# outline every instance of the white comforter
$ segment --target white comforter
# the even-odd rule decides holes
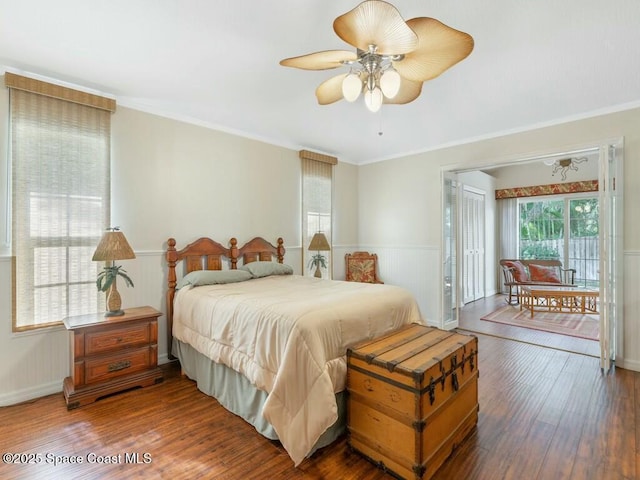
[[[254,279],[240,283],[182,288],[175,297],[173,335],[216,362],[224,364],[242,373],[258,388],[269,393],[262,414],[273,426],[282,444],[297,466],[310,451],[322,433],[336,421],[338,416],[335,394],[344,389],[346,378],[346,348],[360,341],[375,337],[409,323],[423,321],[413,295],[400,287],[325,280],[294,275],[283,275]]]

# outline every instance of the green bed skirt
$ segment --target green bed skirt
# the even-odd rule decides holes
[[[208,395],[213,397],[228,410],[242,418],[255,427],[259,433],[271,440],[279,440],[273,427],[262,415],[262,409],[267,397],[267,392],[258,389],[243,375],[221,364],[214,362],[204,355],[198,352],[189,345],[173,338],[172,354],[179,359],[183,373],[196,382],[199,390]],[[329,445],[346,431],[346,392],[341,392],[336,395],[338,410],[338,420],[319,438],[310,455],[319,448]]]

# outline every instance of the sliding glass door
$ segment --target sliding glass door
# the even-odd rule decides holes
[[[600,255],[599,232],[599,197],[594,195],[577,194],[571,196],[540,199],[522,199],[519,203],[519,258],[530,259],[557,259],[562,261],[564,268],[572,268],[576,270],[576,285],[598,289],[599,285],[599,265]]]
[[[599,289],[599,263],[600,259],[599,236],[600,213],[599,208],[599,199],[595,197],[568,199],[568,206],[567,219],[569,227],[566,237],[565,264],[576,270],[576,283],[583,287]]]

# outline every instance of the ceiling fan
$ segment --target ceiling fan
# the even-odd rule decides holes
[[[397,9],[391,4],[381,0],[366,0],[350,11],[336,18],[333,24],[334,31],[345,42],[356,48],[356,52],[345,50],[327,50],[281,60],[280,65],[308,70],[322,70],[348,66],[350,71],[327,80],[318,86],[315,93],[320,105],[327,105],[343,99],[353,103],[364,91],[364,100],[368,109],[373,112],[378,111],[383,103],[392,104],[406,104],[416,99],[421,93],[423,82],[433,79],[469,55],[475,45],[470,35],[452,28],[435,19],[427,17],[414,18],[405,22]]]

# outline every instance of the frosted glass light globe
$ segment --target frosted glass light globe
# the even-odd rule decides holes
[[[382,92],[379,87],[376,87],[372,90],[368,90],[365,92],[364,99],[366,105],[369,110],[374,113],[380,109],[383,102],[383,96]]]
[[[390,99],[395,97],[399,91],[401,83],[401,78],[397,71],[393,69],[389,69],[383,73],[380,79],[380,87],[384,96]]]
[[[353,73],[349,73],[343,80],[342,85],[342,89],[343,97],[349,102],[354,102],[359,96],[361,92],[362,88],[362,82],[357,74]]]

